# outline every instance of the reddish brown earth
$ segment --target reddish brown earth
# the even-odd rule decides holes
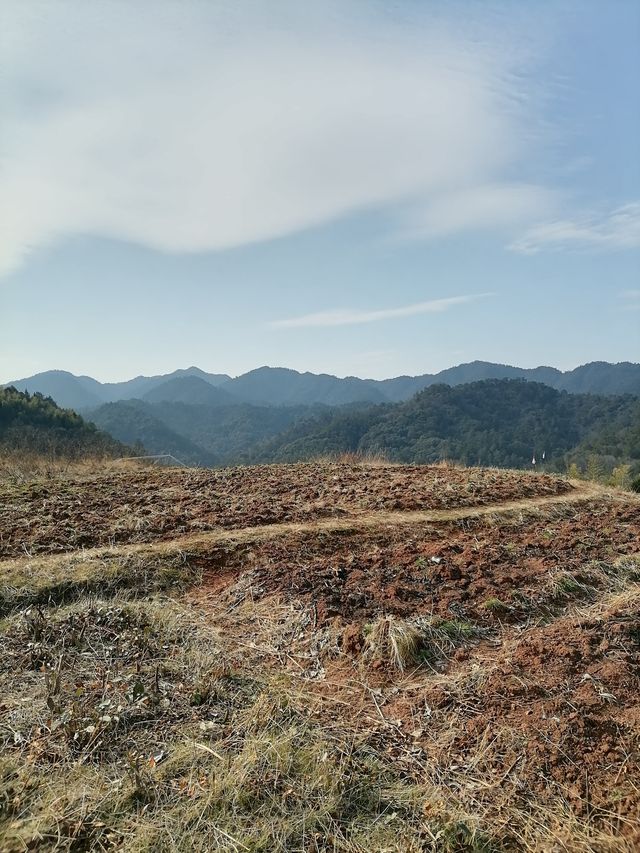
[[[255,630],[256,606],[265,623],[280,625],[282,644],[269,637],[275,664],[311,680],[311,687],[327,704],[327,710],[368,731],[377,723],[375,742],[411,773],[435,774],[454,790],[472,790],[474,809],[492,811],[501,795],[512,804],[563,802],[573,819],[608,827],[624,850],[640,848],[640,509],[640,503],[631,497],[602,495],[590,501],[568,502],[499,515],[472,516],[408,526],[385,524],[366,530],[292,531],[289,535],[245,544],[197,557],[204,571],[203,584],[190,594],[195,608],[204,608],[226,636],[242,640]],[[399,621],[433,616],[471,626],[479,633],[443,658],[411,672],[397,673],[389,662],[367,660],[367,626],[388,615]],[[287,608],[305,617],[290,626]],[[240,655],[245,665],[253,653],[244,644]],[[252,617],[240,615],[250,600]],[[572,586],[557,585],[568,577]],[[627,575],[619,567],[634,566]]]
[[[298,696],[314,697],[308,707],[323,727],[349,727],[417,784],[435,786],[446,801],[440,811],[480,816],[481,825],[499,826],[505,849],[593,851],[597,853],[640,850],[640,503],[633,495],[573,485],[556,477],[454,468],[340,465],[322,463],[215,471],[159,471],[3,488],[0,497],[0,553],[12,557],[41,553],[44,563],[73,557],[47,558],[47,553],[116,544],[111,554],[148,553],[159,559],[178,551],[203,577],[186,595],[194,618],[209,624],[225,647],[225,666],[254,674],[278,671]],[[390,657],[375,656],[371,648],[372,626],[461,626],[469,632],[435,655],[398,670]],[[539,825],[576,823],[602,833],[598,842],[524,844],[520,816],[532,813]],[[427,517],[401,515],[428,510],[446,511]],[[520,834],[509,836],[510,813]],[[333,518],[347,522],[342,526],[325,523]],[[460,846],[446,850],[489,849]]]
[[[198,532],[354,515],[372,510],[403,511],[481,506],[515,499],[564,494],[572,489],[565,479],[543,475],[531,476],[491,469],[460,469],[438,466],[370,466],[321,463],[208,470],[174,469],[130,472],[15,485],[0,483],[0,557],[25,553],[59,552],[104,545],[169,540]]]
[[[551,624],[532,627],[521,637],[508,631],[502,634],[500,647],[489,662],[483,660],[480,680],[475,678],[482,655],[478,649],[451,664],[450,669],[464,678],[456,691],[446,682],[428,684],[404,693],[397,705],[390,701],[387,714],[411,722],[425,705],[430,708],[429,727],[415,741],[444,772],[454,763],[481,776],[502,777],[510,787],[517,784],[541,800],[552,793],[563,797],[578,816],[616,814],[620,833],[640,840],[640,801],[636,784],[639,770],[640,724],[640,640],[636,597],[633,601],[622,601],[605,612],[561,617]],[[435,733],[446,727],[451,736],[439,742]]]
[[[320,624],[337,616],[349,621],[367,621],[382,613],[406,617],[424,614],[453,615],[484,623],[496,623],[496,617],[483,605],[496,598],[506,606],[498,615],[502,622],[529,618],[532,606],[548,604],[550,578],[558,570],[574,573],[579,583],[585,564],[595,561],[612,561],[640,550],[640,507],[636,504],[591,502],[578,506],[562,505],[542,516],[533,515],[523,522],[499,523],[482,518],[467,518],[447,523],[378,528],[369,531],[323,532],[313,536],[306,531],[256,543],[230,552],[224,559],[226,585],[231,586],[243,574],[250,576],[254,597],[276,595],[289,600],[315,602]],[[198,558],[205,571],[203,594],[212,583],[217,593],[222,589],[217,567],[221,556],[216,550],[211,571],[207,571],[207,554]],[[584,593],[587,598],[593,583],[592,579]]]

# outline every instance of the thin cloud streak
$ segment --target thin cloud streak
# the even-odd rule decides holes
[[[431,300],[395,308],[372,311],[360,311],[352,309],[341,309],[332,311],[312,313],[298,317],[274,321],[269,324],[272,328],[293,328],[330,327],[363,324],[432,313],[440,313],[446,311],[455,306],[464,304],[494,295],[492,292],[472,295],[464,295]]]
[[[605,250],[620,250],[640,248],[640,202],[633,202],[617,208],[605,215],[560,220],[538,225],[530,229],[521,237],[511,244],[510,249],[525,254],[534,254],[544,250],[588,249]]]

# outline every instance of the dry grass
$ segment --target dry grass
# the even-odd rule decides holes
[[[125,590],[131,596],[145,597],[159,590],[172,589],[176,592],[197,581],[200,571],[188,564],[184,553],[176,548],[172,554],[138,553],[111,553],[103,551],[97,554],[80,552],[56,556],[25,558],[5,562],[2,567],[2,584],[0,588],[0,617],[16,609],[37,606],[56,606],[88,594],[106,595]]]
[[[586,563],[579,572],[558,568],[531,606],[532,622],[483,630],[462,616],[401,618],[377,613],[370,623],[361,652],[354,659],[339,642],[345,627],[339,620],[318,626],[312,601],[259,596],[249,567],[229,587],[197,592],[204,555],[223,573],[224,555],[217,546],[250,548],[256,529],[205,536],[187,551],[174,542],[11,559],[1,564],[0,635],[0,845],[1,851],[263,851],[267,853],[487,853],[567,851],[571,853],[632,853],[639,848],[640,823],[615,803],[639,799],[634,775],[622,772],[635,761],[631,749],[623,756],[608,807],[595,805],[594,789],[580,800],[530,748],[531,741],[546,734],[547,711],[562,715],[581,690],[599,714],[632,713],[598,675],[550,684],[546,667],[526,671],[513,664],[536,631],[544,653],[547,629],[557,627],[562,642],[581,625],[610,642],[610,661],[621,660],[629,635],[613,631],[632,624],[640,601],[640,564],[637,557]],[[534,507],[529,516],[540,528],[571,511],[568,504]],[[465,520],[471,537],[478,525],[502,523],[493,508]],[[500,599],[485,599],[485,608],[501,617],[511,606]],[[524,521],[514,509],[505,524],[505,534]],[[377,518],[382,527],[395,523],[386,512]],[[618,748],[628,746],[619,722]]]
[[[346,730],[326,730],[310,718],[308,704],[292,701],[286,680],[234,670],[207,625],[194,624],[193,613],[163,597],[140,602],[118,596],[108,599],[83,599],[67,606],[16,613],[3,622],[4,651],[2,671],[4,706],[0,845],[3,850],[43,849],[212,850],[265,850],[418,850],[422,818],[416,788],[362,740]]]
[[[601,561],[587,563],[576,573],[561,569],[553,573],[536,601],[534,606],[563,606],[575,602],[597,600],[604,593],[612,593],[628,589],[630,584],[634,584],[640,581],[640,562],[637,556],[627,556],[610,563]]]
[[[400,672],[447,658],[456,647],[486,634],[486,630],[459,620],[446,620],[434,617],[420,617],[410,621],[397,619],[391,616],[384,616],[365,628],[367,658],[381,666],[388,665]]]
[[[396,463],[390,460],[387,455],[380,451],[375,453],[368,451],[352,451],[332,454],[323,454],[313,457],[311,461],[319,464],[349,466],[380,467],[400,467],[402,463]]]
[[[480,740],[462,766],[431,759],[389,720],[389,709],[399,692],[415,690],[415,679],[378,691],[379,719],[358,725],[295,671],[269,666],[295,634],[310,630],[309,613],[282,608],[271,613],[246,598],[237,610],[242,630],[260,613],[261,630],[254,632],[252,652],[201,614],[151,584],[143,598],[143,585],[124,584],[106,597],[80,597],[70,603],[13,610],[2,624],[3,755],[0,786],[0,847],[10,853],[24,850],[231,851],[402,851],[458,853],[564,850],[586,853],[630,852],[635,848],[619,836],[614,820],[584,823],[560,794],[525,803],[518,789],[518,764],[496,771],[495,756],[518,748],[516,733],[507,729],[490,740]],[[426,661],[448,657],[455,648],[477,638],[478,631],[465,623],[429,619],[404,622],[385,617],[374,624],[368,638],[371,650],[406,673]],[[464,708],[486,694],[492,663],[469,666],[455,678],[425,670],[422,683],[447,689],[453,703],[426,716],[423,725],[433,731],[432,755],[447,755],[464,719],[446,708]],[[628,586],[599,603],[600,612],[632,602]],[[625,560],[625,578],[633,577],[638,563]],[[144,575],[148,582],[159,566],[149,564]]]
[[[0,482],[17,483],[24,483],[36,480],[54,480],[59,479],[93,477],[98,473],[105,474],[126,470],[138,470],[146,468],[151,464],[142,459],[124,458],[116,460],[108,456],[77,459],[34,453],[22,453],[18,455],[0,451]]]

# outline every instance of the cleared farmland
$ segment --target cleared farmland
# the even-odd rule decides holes
[[[640,502],[633,496],[549,477],[478,469],[315,463],[218,471],[133,472],[2,484],[0,519],[2,562],[2,769],[0,847],[9,850],[497,851],[516,850],[633,851],[640,846],[638,748],[640,743],[639,586]]]

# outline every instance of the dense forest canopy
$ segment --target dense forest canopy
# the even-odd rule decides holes
[[[488,380],[459,386],[435,385],[422,391],[406,403],[328,411],[319,417],[300,422],[254,451],[255,461],[292,461],[317,455],[350,452],[383,455],[394,461],[420,463],[449,460],[465,464],[523,468],[531,467],[535,456],[538,467],[544,461],[546,470],[565,471],[572,463],[584,467],[595,454],[604,468],[611,469],[620,462],[634,466],[640,465],[640,400],[632,396],[575,395],[555,390],[545,385],[519,380]]]
[[[74,411],[58,407],[53,400],[37,393],[31,394],[10,387],[0,389],[0,451],[8,453],[32,453],[53,457],[62,457],[72,459],[123,455],[129,450],[110,435],[100,430],[93,423],[88,423]]]

